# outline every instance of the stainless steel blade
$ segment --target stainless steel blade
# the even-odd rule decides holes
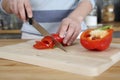
[[[47,31],[39,24],[33,19],[32,22],[33,27],[34,27],[44,36],[50,36],[51,34],[50,35],[48,31]]]
[[[43,36],[51,36],[55,44],[56,46],[66,52],[65,48],[63,47],[61,43],[60,43],[56,40],[53,38],[53,35],[52,37],[51,34],[46,30],[39,24],[33,19],[32,18],[32,23],[33,27],[35,27]]]

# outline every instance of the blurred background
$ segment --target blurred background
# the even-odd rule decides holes
[[[113,25],[113,27],[115,31],[113,35],[113,37],[120,37],[120,0],[96,0],[96,6],[91,12],[88,16],[85,21],[86,21],[86,22],[89,27],[93,27],[99,24],[102,24]],[[18,18],[13,15],[9,15],[4,13],[0,10],[0,39],[19,39],[21,35],[21,34],[20,30],[22,25],[22,21],[18,19]]]
[[[120,21],[120,0],[111,0],[113,2],[114,8],[115,17],[115,21]],[[98,18],[98,22],[101,22],[101,10],[104,4],[105,4],[104,1],[105,0],[96,0],[97,10]],[[109,0],[108,0],[108,1],[109,1]]]
[[[19,39],[21,35],[21,34],[20,30],[22,25],[22,21],[17,18],[17,17],[13,15],[3,13],[0,9],[0,39]]]

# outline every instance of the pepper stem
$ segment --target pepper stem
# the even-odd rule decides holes
[[[112,25],[107,25],[103,26],[97,29],[102,30],[112,29]]]

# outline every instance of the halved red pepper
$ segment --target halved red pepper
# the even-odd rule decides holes
[[[104,50],[108,48],[112,40],[113,28],[112,30],[111,26],[103,26],[103,27],[96,29],[88,29],[82,33],[80,38],[80,42],[84,48],[91,50],[95,50],[100,51]]]

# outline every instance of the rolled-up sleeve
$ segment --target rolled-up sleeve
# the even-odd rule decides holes
[[[86,1],[90,1],[91,5],[92,3],[92,8],[96,7],[95,6],[96,0],[87,0]],[[85,1],[85,0],[79,0],[79,2]]]

